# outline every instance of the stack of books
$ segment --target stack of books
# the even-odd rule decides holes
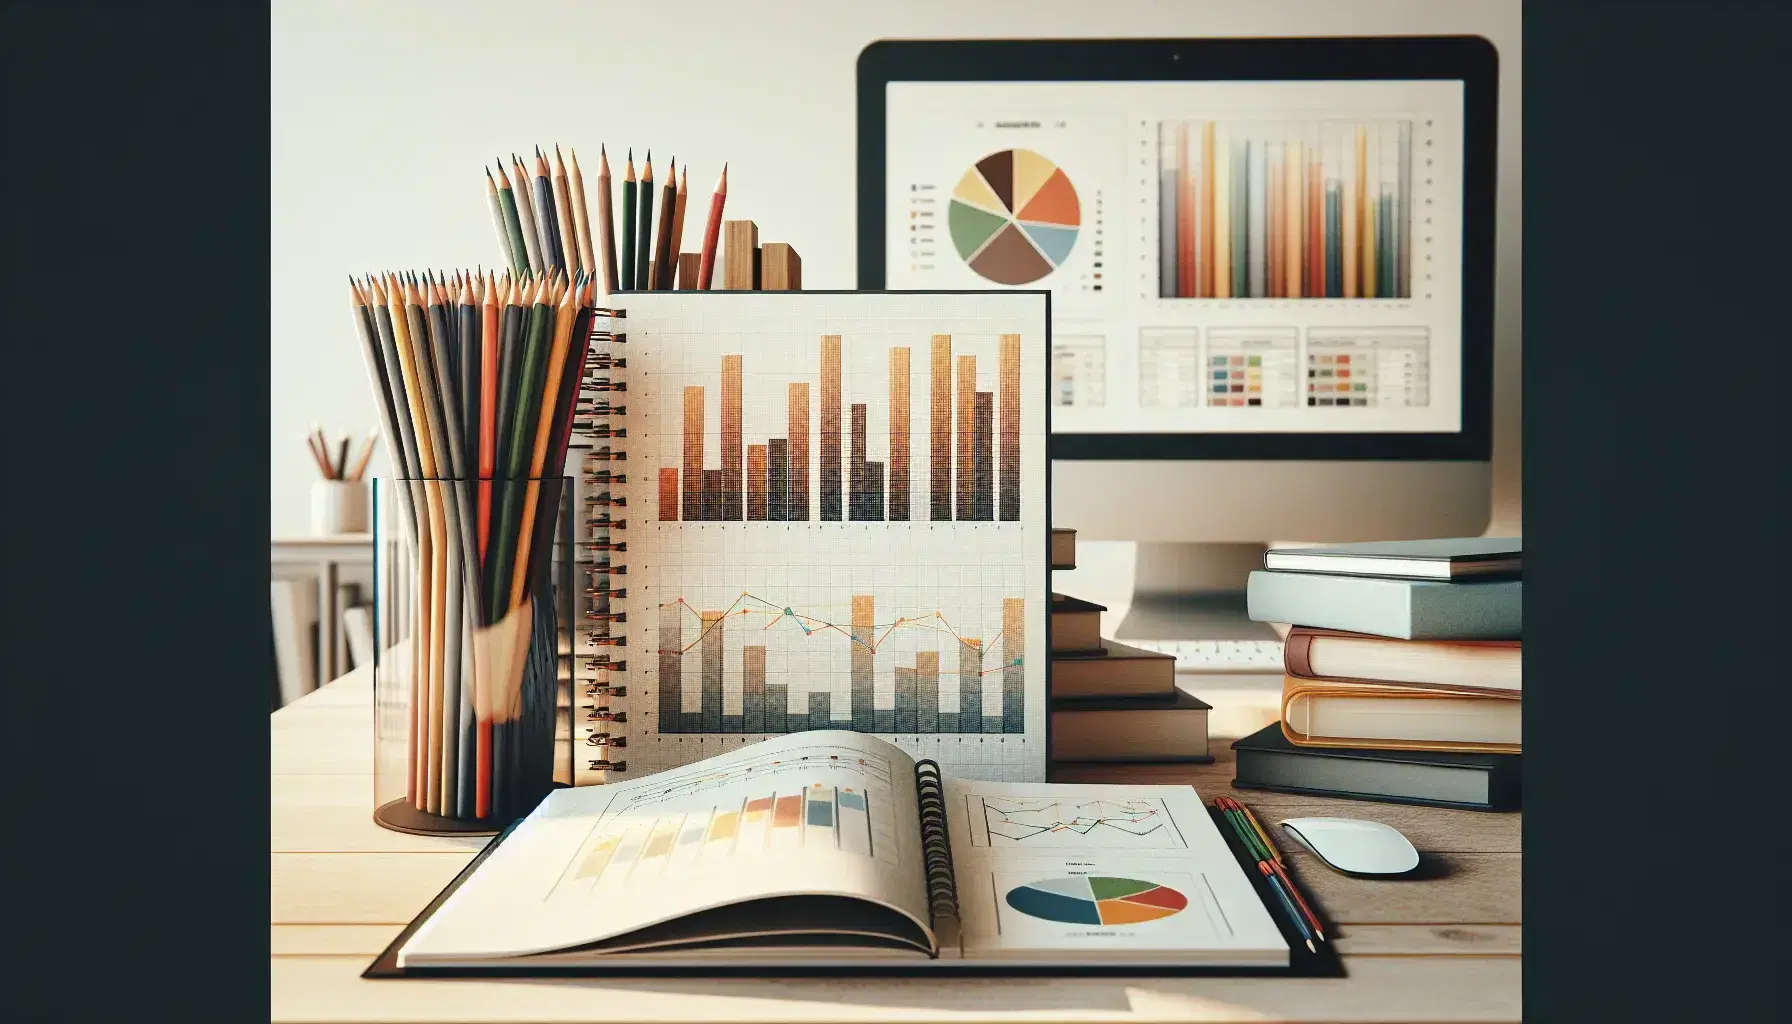
[[[1176,685],[1175,657],[1125,645],[1100,636],[1101,605],[1054,592],[1051,628],[1051,750],[1054,761],[1212,761],[1207,737],[1210,706]],[[1075,530],[1052,530],[1052,569],[1075,569]]]
[[[1285,673],[1280,722],[1237,742],[1237,787],[1493,810],[1518,807],[1522,738],[1522,543],[1517,537],[1464,539],[1369,543],[1268,552],[1265,570],[1252,573],[1246,595],[1252,620],[1291,624],[1284,646]]]

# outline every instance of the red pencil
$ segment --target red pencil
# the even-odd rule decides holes
[[[727,190],[727,166],[725,162],[712,197],[700,257],[698,290],[711,290],[715,260]]]

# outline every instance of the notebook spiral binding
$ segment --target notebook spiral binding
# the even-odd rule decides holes
[[[573,588],[583,603],[575,617],[581,641],[574,646],[571,703],[574,786],[600,784],[627,770],[627,688],[620,682],[626,669],[627,588],[626,573],[626,499],[611,489],[627,482],[626,474],[610,464],[626,461],[626,383],[616,378],[616,371],[626,370],[626,332],[610,329],[592,329],[572,427],[581,497],[574,514],[583,516],[583,533],[573,544],[583,585]],[[612,321],[626,319],[625,309],[598,309]]]
[[[915,775],[919,808],[920,828],[931,915],[936,923],[944,919],[959,920],[959,908],[946,815],[946,808],[941,773],[938,764],[929,758],[916,762]]]

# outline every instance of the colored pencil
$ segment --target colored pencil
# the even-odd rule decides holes
[[[616,244],[612,205],[612,182],[606,151],[600,145],[600,167],[598,177],[598,215],[602,246],[601,254],[603,289],[606,295],[614,293],[618,287]]]
[[[636,181],[631,148],[628,154],[622,189],[623,206],[621,240],[620,289],[626,291],[635,289],[636,213],[637,198]]]
[[[480,308],[481,324],[479,357],[480,361],[480,390],[477,449],[477,464],[479,483],[476,514],[478,551],[482,562],[489,543],[490,524],[491,478],[494,472],[495,440],[493,425],[496,414],[496,398],[499,386],[498,373],[499,332],[500,316],[498,286],[495,277],[489,277]]]
[[[1309,929],[1321,941],[1325,940],[1323,927],[1316,913],[1306,901],[1287,873],[1285,863],[1279,851],[1250,810],[1240,802],[1226,797],[1219,797],[1216,802],[1262,867],[1284,885]]]
[[[548,236],[548,226],[544,218],[545,207],[541,204],[541,197],[534,187],[531,173],[520,157],[513,153],[512,171],[516,184],[519,203],[530,211],[528,223],[532,225],[532,232],[540,258],[539,265],[532,264],[532,270],[537,274],[545,274],[553,268],[552,248]]]
[[[375,444],[380,435],[379,428],[375,426],[370,432],[361,452],[347,478],[350,482],[359,482],[363,477],[374,451]],[[377,340],[373,343],[377,346]]]
[[[499,157],[498,165],[500,197],[502,202],[504,192],[509,191],[511,195],[511,210],[516,220],[515,227],[520,236],[526,262],[512,267],[519,274],[526,270],[538,273],[543,271],[546,267],[540,248],[539,238],[526,183],[521,177],[514,184],[520,188],[513,188],[510,177]],[[519,163],[512,168],[521,168]]]
[[[688,192],[688,164],[678,168],[678,178],[670,250],[665,277],[668,289],[677,287],[676,272],[682,247]]]
[[[325,452],[319,448],[314,434],[307,434],[305,438],[308,450],[324,479],[332,479],[332,470]]]
[[[501,251],[506,261],[513,266],[517,266],[517,255],[511,248],[512,241],[505,209],[496,184],[489,169],[486,169],[488,199]]]
[[[582,174],[576,156],[576,150],[569,149],[570,164],[568,171],[571,204],[579,254],[579,266],[588,273],[595,274],[598,270],[589,219],[589,214]],[[555,153],[558,159],[558,146]]]
[[[636,261],[635,274],[635,287],[640,290],[650,290],[655,285],[649,276],[649,269],[654,231],[652,214],[654,197],[650,149],[647,154],[641,176],[637,183],[637,238],[635,246]]]
[[[476,474],[475,455],[477,451],[480,391],[480,331],[482,326],[479,309],[475,302],[473,287],[470,278],[461,281],[458,304],[454,351],[458,379],[461,416],[462,447],[466,457],[462,460],[460,477],[467,480]]]
[[[700,258],[698,288],[702,290],[711,290],[716,255],[727,192],[727,165],[725,162],[713,194],[706,224]]]
[[[549,258],[551,267],[563,270],[567,267],[564,245],[560,232],[560,224],[554,196],[554,189],[547,163],[538,146],[536,150],[535,186],[537,201],[537,213],[544,240],[544,256]]]
[[[563,267],[569,269],[583,268],[578,232],[572,208],[572,200],[569,177],[558,147],[555,145],[552,172],[553,195],[558,216],[559,234],[565,257]]]
[[[1278,899],[1302,936],[1305,944],[1310,951],[1316,953],[1314,934],[1308,923],[1307,919],[1296,907],[1290,897],[1292,891],[1272,869],[1269,862],[1265,861],[1257,863],[1258,869],[1264,876],[1271,890],[1275,892]]]
[[[669,265],[673,224],[676,214],[676,161],[674,157],[669,163],[665,182],[660,194],[660,222],[655,241],[653,261],[656,271],[653,287],[658,290],[670,289],[672,277]]]

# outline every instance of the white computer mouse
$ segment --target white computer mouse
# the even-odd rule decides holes
[[[1310,851],[1330,868],[1347,874],[1383,876],[1404,874],[1417,868],[1420,855],[1402,833],[1390,826],[1377,821],[1332,817],[1283,819],[1280,824],[1299,844]]]

